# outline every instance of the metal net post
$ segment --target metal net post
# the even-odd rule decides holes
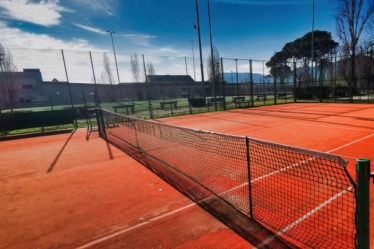
[[[358,159],[356,166],[357,188],[357,218],[356,216],[357,222],[357,244],[359,249],[370,249],[370,185],[369,187],[370,181],[370,159]]]

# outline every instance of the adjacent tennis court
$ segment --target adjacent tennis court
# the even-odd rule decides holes
[[[356,210],[355,159],[360,158],[374,159],[374,106],[367,104],[307,104],[297,103],[166,118],[153,121],[144,121],[103,110],[103,124],[109,144],[93,134],[89,141],[85,141],[85,131],[79,129],[72,137],[61,135],[45,138],[32,138],[39,147],[33,149],[21,140],[2,142],[3,148],[20,148],[20,155],[16,158],[7,150],[0,152],[3,158],[13,158],[13,163],[5,164],[0,184],[5,193],[4,215],[19,214],[23,222],[8,218],[0,224],[6,228],[5,241],[36,245],[41,248],[78,248],[249,248],[254,247],[355,248],[357,235]],[[43,152],[57,147],[44,148],[43,144],[55,143],[63,136],[67,141],[51,165],[36,162],[50,161]],[[39,193],[40,189],[62,193],[63,202],[59,202],[57,197],[45,200]],[[37,211],[39,204],[43,206],[37,219],[32,218],[29,210]],[[49,204],[59,212],[59,219],[50,218],[54,210],[46,210]],[[22,200],[10,195],[16,190],[24,194]],[[47,236],[57,237],[61,243],[53,244]],[[371,190],[370,208],[374,207],[374,196]],[[371,245],[374,246],[374,233],[371,231]],[[85,185],[88,189],[87,194],[81,189]],[[26,222],[31,225],[26,229],[22,225]],[[155,176],[151,171],[162,177],[163,181]],[[27,191],[34,193],[27,197]],[[111,153],[114,159],[109,159]]]

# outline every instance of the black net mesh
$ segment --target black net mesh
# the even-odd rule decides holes
[[[214,215],[222,219],[225,208],[217,208],[217,203],[228,206],[239,214],[226,215],[222,220],[241,235],[260,248],[289,247],[334,248],[356,248],[356,186],[346,170],[347,162],[338,156],[301,149],[257,140],[246,137],[227,135],[173,126],[159,122],[142,120],[102,110],[104,134],[107,140],[138,160],[163,178],[196,202],[216,204]],[[267,236],[260,236],[257,240],[242,234],[245,226],[257,227],[262,226]],[[177,177],[185,177],[188,185],[195,185],[195,188],[181,187],[181,180],[176,180]],[[243,222],[243,216],[253,223]],[[202,189],[198,195],[196,188]]]

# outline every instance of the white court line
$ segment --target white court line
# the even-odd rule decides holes
[[[116,236],[127,232],[143,226],[151,222],[153,222],[163,218],[169,216],[187,209],[196,205],[196,203],[191,203],[191,204],[175,210],[153,218],[149,220],[143,222],[133,226],[123,229],[104,237],[102,237],[98,239],[76,248],[77,249],[85,249],[95,245],[99,243],[103,242]]]
[[[374,136],[374,132],[373,134],[366,136],[362,138],[358,139],[354,141],[344,145],[331,150],[326,153],[330,153],[332,152],[340,149],[351,145],[366,139],[371,137]]]
[[[135,229],[141,227],[150,223],[179,212],[197,205],[197,203],[192,203],[186,206],[153,218],[147,221],[138,224],[118,231],[109,235],[90,242],[86,244],[76,248],[77,249],[85,249],[112,238],[119,235]],[[278,170],[263,176],[257,178],[252,180],[251,183],[255,182],[264,178],[275,174],[296,166],[305,162],[312,160],[314,158],[312,158],[303,161]],[[374,134],[369,135],[354,141],[342,146],[338,147],[327,152],[328,153],[348,146],[361,141],[370,137],[374,136]],[[247,182],[218,194],[219,195],[224,194],[245,186],[249,184]],[[348,189],[341,192],[336,195],[343,194],[348,191]],[[201,201],[205,201],[214,197],[209,197]],[[267,239],[267,240],[272,239],[268,243],[275,238],[275,236]],[[297,220],[299,224],[302,221],[301,218]],[[321,207],[317,211],[324,206],[328,204],[327,203]],[[331,197],[335,199],[338,197]],[[293,223],[288,226],[289,228]],[[331,201],[328,200],[327,202],[331,202]],[[293,225],[294,227],[297,223]]]
[[[321,209],[330,203],[344,194],[349,191],[352,190],[353,186],[349,186],[348,188],[335,195],[326,201],[322,203],[318,206],[301,217],[294,222],[289,225],[283,229],[281,230],[273,236],[268,238],[253,248],[254,249],[261,247],[260,248],[266,245],[276,238],[283,234],[301,222],[320,210]]]

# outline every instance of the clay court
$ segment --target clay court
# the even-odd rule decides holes
[[[86,129],[78,129],[73,133],[22,139],[0,142],[1,171],[0,176],[1,205],[0,210],[0,248],[7,248],[161,248],[241,248],[266,247],[266,238],[258,243],[252,243],[238,234],[131,157],[104,140],[95,131],[86,141]],[[233,135],[246,136],[256,139],[344,156],[349,162],[347,170],[355,180],[355,162],[348,158],[366,158],[374,160],[374,105],[366,104],[350,104],[296,103],[247,109],[239,109],[223,112],[215,112],[159,119],[158,122],[179,126]],[[372,220],[374,220],[374,191],[371,183],[370,203]],[[374,223],[371,221],[371,246],[374,247]]]

